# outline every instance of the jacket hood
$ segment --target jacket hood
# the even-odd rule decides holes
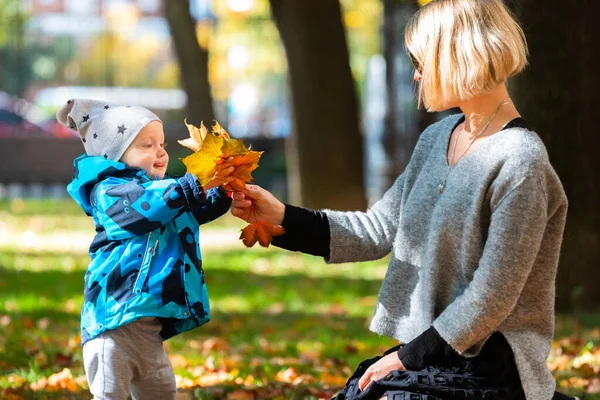
[[[67,186],[68,193],[83,210],[88,215],[92,215],[92,206],[90,202],[90,195],[92,190],[96,184],[110,176],[113,177],[128,178],[141,177],[146,175],[142,169],[128,167],[125,163],[110,160],[97,156],[89,156],[85,154],[74,160],[74,170],[72,182]]]

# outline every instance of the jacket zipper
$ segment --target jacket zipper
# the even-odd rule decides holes
[[[132,292],[136,293],[136,288],[139,280],[142,273],[142,270],[146,260],[148,252],[151,235],[151,234],[152,233],[148,234],[148,237],[146,245],[144,252],[144,256],[142,260],[138,274],[133,286]],[[158,239],[157,241],[156,245],[158,243]]]

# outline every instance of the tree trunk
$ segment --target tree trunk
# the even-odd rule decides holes
[[[188,99],[186,109],[188,122],[198,125],[202,119],[207,126],[213,123],[214,113],[211,92],[208,77],[208,52],[199,45],[196,34],[195,23],[190,13],[188,0],[164,0],[165,15],[169,24],[174,45],[179,62],[179,66],[182,83]]]
[[[385,61],[386,70],[385,74],[386,88],[386,109],[384,119],[384,125],[382,141],[386,167],[382,182],[386,190],[392,186],[398,175],[400,169],[397,162],[398,142],[397,122],[396,117],[398,107],[397,96],[398,89],[396,60],[398,42],[402,40],[398,36],[398,32],[396,22],[396,15],[398,11],[398,2],[395,0],[383,0],[383,54]]]
[[[414,71],[404,47],[404,30],[409,18],[419,9],[416,1],[384,0],[383,43],[386,66],[386,102],[387,106],[385,120],[383,141],[388,167],[386,172],[385,183],[386,189],[390,187],[405,169],[409,162],[420,134],[425,128],[438,120],[440,113],[428,113],[423,107],[415,109],[414,93],[416,85],[412,83]]]
[[[332,208],[346,210],[366,209],[363,176],[363,157],[357,98],[349,63],[349,57],[339,0],[306,0],[300,1],[270,0],[272,13],[280,34],[287,55],[293,110],[293,128],[288,148],[298,155],[289,159],[288,169],[293,171],[290,176],[290,186],[296,185],[299,189],[291,201],[310,208]]]
[[[524,73],[515,78],[511,86],[515,101],[523,116],[529,120],[546,145],[552,163],[563,183],[569,202],[569,208],[557,283],[557,309],[561,311],[574,310],[598,310],[600,306],[600,219],[600,140],[597,125],[593,119],[597,112],[600,62],[595,53],[597,39],[600,35],[600,24],[596,21],[600,11],[600,1],[583,1],[566,4],[560,0],[513,1],[514,9],[520,17],[527,37],[530,51],[530,66]]]

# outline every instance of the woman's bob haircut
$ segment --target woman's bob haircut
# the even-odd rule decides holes
[[[515,19],[501,0],[433,0],[415,13],[408,22],[405,32],[405,47],[416,62],[422,76],[419,86],[419,104],[423,103],[428,110],[434,111],[456,106],[456,102],[463,101],[482,95],[523,70],[527,64],[528,51],[524,33]]]

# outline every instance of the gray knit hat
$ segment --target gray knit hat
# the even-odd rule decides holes
[[[122,106],[107,102],[85,99],[71,99],[57,112],[56,117],[59,123],[77,131],[83,143],[86,153],[91,156],[102,156],[107,159],[118,161],[141,130],[152,121],[161,121],[154,113],[145,108],[138,106]]]

